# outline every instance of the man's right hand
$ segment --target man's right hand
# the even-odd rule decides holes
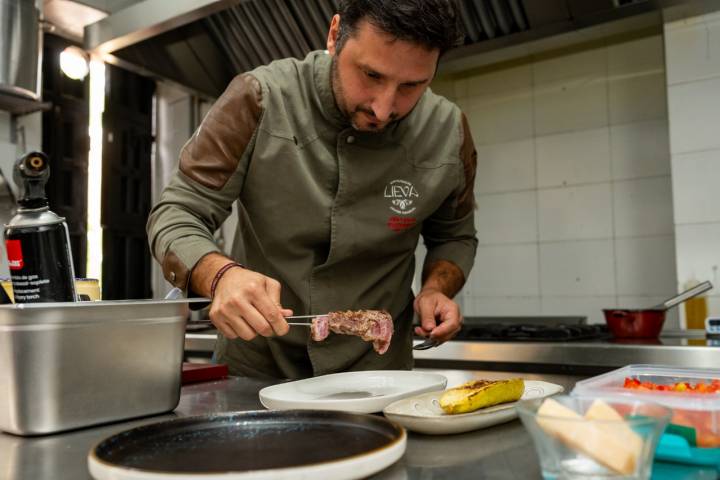
[[[248,341],[259,335],[267,337],[277,335],[281,336],[288,333],[289,327],[284,317],[292,315],[292,310],[282,308],[280,301],[281,286],[279,282],[262,274],[244,268],[237,267],[226,270],[216,284],[215,293],[209,312],[211,321],[226,338],[233,339],[238,337]],[[218,271],[231,260],[219,254],[209,254],[200,261],[193,270],[191,281],[194,290],[209,297],[212,280]]]

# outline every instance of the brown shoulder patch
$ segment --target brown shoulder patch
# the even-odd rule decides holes
[[[465,186],[458,199],[456,214],[458,218],[463,217],[473,210],[475,204],[474,191],[474,182],[477,165],[477,154],[466,117],[462,112],[462,142],[460,150],[460,157],[463,163],[463,167],[465,179]]]
[[[162,269],[165,279],[174,286],[186,291],[188,286],[189,270],[174,252],[168,251],[165,255],[162,261]]]
[[[208,188],[219,190],[223,187],[235,171],[243,154],[250,142],[260,119],[262,111],[262,90],[259,81],[250,74],[236,76],[211,109],[193,136],[184,147],[180,155],[180,171],[193,180]]]

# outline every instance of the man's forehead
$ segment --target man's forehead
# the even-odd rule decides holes
[[[360,66],[374,71],[378,73],[396,76],[399,69],[404,77],[410,82],[429,80],[434,74],[440,50],[428,48],[418,43],[402,40],[393,36],[368,21],[364,20],[359,22],[353,35],[348,38],[343,49],[351,51],[354,62]]]
[[[362,44],[362,40],[367,40],[369,36],[374,40],[382,42],[388,46],[399,43],[399,42],[411,44],[419,49],[425,50],[429,54],[438,50],[410,40],[404,40],[388,32],[381,27],[373,23],[367,19],[362,19],[357,22],[353,33],[350,37],[351,40],[354,36],[356,41]]]

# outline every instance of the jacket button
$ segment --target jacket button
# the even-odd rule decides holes
[[[176,274],[173,270],[171,273],[170,271],[170,278],[171,282],[174,282],[176,279]]]
[[[347,137],[346,140],[347,143],[350,144],[354,143],[355,139],[355,137],[351,135]]]

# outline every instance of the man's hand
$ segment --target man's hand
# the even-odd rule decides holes
[[[268,337],[276,335],[282,336],[288,333],[289,327],[284,317],[292,315],[292,310],[282,308],[280,301],[281,286],[279,282],[262,274],[244,268],[237,267],[226,270],[216,285],[215,294],[210,309],[209,315],[212,322],[226,338],[231,339],[239,337],[248,342],[258,335]],[[217,271],[231,260],[218,254],[210,254],[203,258],[194,269],[191,281],[196,292],[209,296],[210,285]]]
[[[448,341],[458,333],[462,326],[463,319],[458,305],[451,299],[461,288],[465,281],[464,275],[461,269],[451,261],[439,260],[430,264],[426,264],[423,271],[423,287],[415,299],[413,306],[421,321],[421,326],[415,328],[415,334],[424,337],[429,337],[442,343]]]
[[[421,326],[415,328],[415,333],[420,336],[425,337],[429,337],[442,343],[452,339],[459,331],[462,325],[463,318],[458,305],[439,290],[431,288],[424,288],[416,297],[414,303],[414,309],[421,321]]]

